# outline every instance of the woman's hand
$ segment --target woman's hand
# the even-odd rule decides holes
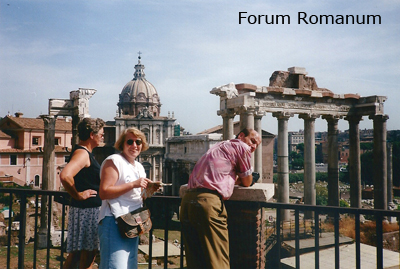
[[[134,188],[139,188],[139,187],[144,189],[147,188],[148,183],[153,181],[149,180],[151,179],[143,178],[139,178],[138,180],[134,181]]]
[[[79,199],[77,200],[85,200],[92,197],[96,197],[97,193],[97,191],[91,189],[87,189],[89,190],[86,190],[82,192],[78,192]]]

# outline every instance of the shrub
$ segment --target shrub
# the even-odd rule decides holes
[[[348,202],[342,199],[339,201],[339,206],[342,207],[350,207],[350,206]]]

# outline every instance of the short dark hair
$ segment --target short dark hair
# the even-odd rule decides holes
[[[253,129],[245,128],[243,129],[237,134],[235,138],[237,139],[241,132],[242,133],[246,136],[244,137],[247,137],[249,135],[252,130]]]
[[[85,141],[90,138],[90,135],[92,131],[95,135],[96,134],[104,127],[105,123],[102,119],[98,118],[83,118],[80,123],[79,121],[78,128],[78,134],[79,138],[81,141]]]

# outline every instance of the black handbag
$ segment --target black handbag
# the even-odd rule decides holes
[[[150,210],[146,207],[142,207],[138,209],[123,215],[117,218],[117,224],[122,237],[130,238],[134,238],[144,233],[148,233],[152,227],[152,224],[150,216]]]

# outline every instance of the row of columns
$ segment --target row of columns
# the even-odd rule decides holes
[[[392,195],[391,190],[387,189],[392,185],[387,183],[387,159],[386,136],[386,127],[387,115],[374,115],[369,118],[373,120],[374,138],[374,203],[376,209],[387,209]],[[305,204],[316,205],[316,190],[315,185],[316,181],[315,164],[315,120],[320,115],[311,114],[299,114],[299,118],[304,119],[304,200]],[[345,118],[349,123],[349,164],[350,188],[350,201],[351,207],[361,208],[361,171],[359,123],[363,116],[358,115],[350,115]],[[289,176],[288,121],[293,114],[282,112],[276,112],[272,114],[278,121],[278,167],[277,172],[278,176],[277,201],[283,203],[289,203]],[[328,133],[328,205],[333,206],[339,206],[340,195],[339,186],[338,130],[338,122],[341,116],[331,115],[325,115],[321,117],[327,121]],[[263,114],[258,113],[253,109],[243,107],[239,110],[240,116],[240,129],[247,128],[256,129],[261,135],[261,121]],[[220,114],[223,118],[223,139],[225,140],[233,138],[233,119],[235,115],[232,109]],[[262,173],[262,146],[259,146],[255,152],[253,157],[252,164],[256,172]],[[282,210],[282,220],[290,220],[290,212],[286,210]],[[305,217],[312,218],[311,213]]]

